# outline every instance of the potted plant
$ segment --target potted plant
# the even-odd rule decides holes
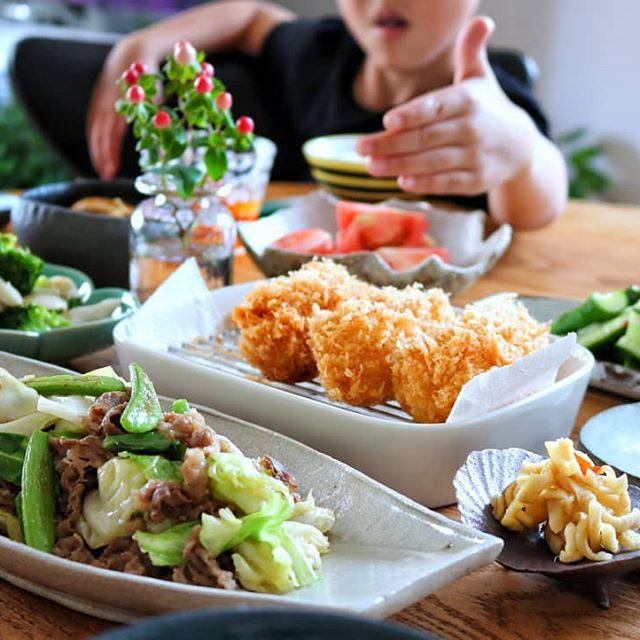
[[[250,170],[255,159],[253,151],[254,123],[250,117],[243,116],[234,121],[231,111],[232,97],[215,73],[214,69],[189,42],[182,41],[175,44],[173,52],[158,73],[151,73],[143,63],[136,61],[123,73],[119,81],[124,96],[116,102],[116,109],[131,125],[140,155],[141,174],[136,181],[136,188],[149,197],[138,206],[131,217],[130,270],[131,286],[143,300],[188,257],[195,256],[210,287],[229,284],[231,259],[235,242],[235,221],[220,199],[231,184],[229,177]]]

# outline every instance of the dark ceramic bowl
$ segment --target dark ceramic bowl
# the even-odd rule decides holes
[[[190,612],[157,617],[133,626],[121,627],[100,636],[94,640],[172,640],[178,638],[188,638],[194,640],[282,640],[438,640],[436,636],[387,622],[380,622],[343,614],[302,612],[283,609],[256,609],[239,608],[235,609]]]
[[[100,214],[71,211],[70,207],[75,201],[88,196],[117,197],[128,203],[135,205],[145,197],[137,192],[132,181],[125,180],[103,181],[95,179],[87,179],[46,185],[26,191],[12,209],[11,220],[20,243],[48,262],[63,264],[83,271],[100,287],[129,287],[129,218],[116,218]]]

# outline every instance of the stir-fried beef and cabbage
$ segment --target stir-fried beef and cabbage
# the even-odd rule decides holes
[[[313,584],[319,577],[321,555],[329,550],[328,531],[334,523],[333,511],[315,505],[312,494],[302,499],[295,480],[268,454],[255,459],[248,458],[227,438],[216,433],[185,400],[177,400],[168,412],[162,410],[151,381],[140,367],[133,364],[130,386],[108,369],[85,375],[60,375],[19,380],[0,368],[0,532],[12,539],[71,560],[104,568],[201,586],[278,593]]]

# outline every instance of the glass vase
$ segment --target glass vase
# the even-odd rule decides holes
[[[145,299],[188,258],[195,257],[207,286],[211,289],[230,284],[232,276],[232,260],[236,237],[236,225],[233,217],[222,201],[225,185],[194,192],[189,199],[181,199],[175,191],[154,176],[146,174],[136,179],[136,189],[149,197],[137,206],[131,217],[130,234],[130,287],[141,300]]]

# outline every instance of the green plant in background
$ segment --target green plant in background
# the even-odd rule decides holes
[[[0,189],[22,189],[62,180],[66,180],[71,177],[70,173],[61,166],[59,161],[48,148],[42,138],[31,125],[22,109],[13,100],[0,105]]]
[[[588,132],[586,128],[582,127],[563,134],[557,138],[556,142],[564,154],[569,169],[569,197],[579,199],[587,199],[601,194],[611,185],[611,179],[598,164],[606,155],[606,151],[603,145],[588,143]]]

